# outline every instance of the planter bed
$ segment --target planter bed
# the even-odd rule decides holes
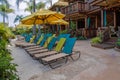
[[[103,49],[110,49],[115,47],[115,45],[108,44],[102,43],[100,44],[91,44],[91,46]]]
[[[114,48],[115,50],[120,52],[120,46],[119,48],[117,47]]]

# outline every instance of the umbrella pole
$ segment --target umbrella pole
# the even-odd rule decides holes
[[[36,25],[34,23],[33,30],[33,35],[36,35]]]

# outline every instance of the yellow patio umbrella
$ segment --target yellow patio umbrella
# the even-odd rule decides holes
[[[26,17],[21,20],[22,24],[28,24],[26,25],[35,24],[48,24],[52,21],[55,21],[60,19],[64,17],[65,17],[65,15],[60,13],[54,12],[56,11],[52,11],[45,9],[41,9],[43,10],[40,10]]]
[[[53,21],[49,24],[56,24],[62,25],[66,25],[70,24],[66,21],[62,19],[60,19],[56,21]]]

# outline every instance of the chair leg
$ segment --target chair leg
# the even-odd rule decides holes
[[[58,61],[58,59],[48,62],[45,62],[39,59],[40,61],[43,65],[47,65],[48,64],[52,70],[53,69],[60,67],[61,66],[63,65],[61,65],[53,66],[52,63],[54,63]],[[68,59],[68,56],[67,56],[62,59],[65,59],[65,63],[67,63]]]
[[[65,63],[69,62],[68,61],[68,56],[64,57],[66,58]]]
[[[54,66],[50,63],[47,64],[51,67],[50,68],[54,69],[59,67],[63,65]]]
[[[72,56],[73,54],[70,55],[70,58],[74,61],[78,60],[80,58],[81,54],[81,52],[80,51],[76,51],[75,54],[78,54],[78,56],[75,60]]]

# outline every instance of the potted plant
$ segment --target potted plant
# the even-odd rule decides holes
[[[96,37],[90,40],[92,41],[90,42],[92,46],[93,45],[98,44],[102,42],[101,38],[100,37]]]
[[[120,39],[119,37],[116,43],[116,46],[119,50],[120,48]]]

